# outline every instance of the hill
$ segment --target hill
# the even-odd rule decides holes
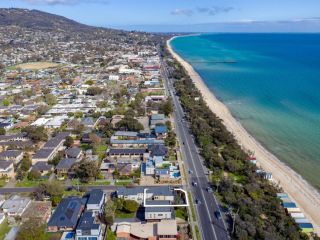
[[[93,31],[98,29],[98,28],[79,23],[73,20],[64,17],[49,13],[37,10],[33,10],[13,8],[0,8],[0,26],[18,26],[23,28],[27,28],[35,30],[54,31],[52,30],[63,31],[67,31],[65,32],[71,31],[75,32],[79,31],[83,32],[84,31]]]

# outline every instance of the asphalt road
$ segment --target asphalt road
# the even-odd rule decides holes
[[[223,216],[217,200],[213,193],[209,193],[206,189],[209,185],[208,178],[206,174],[209,171],[203,166],[203,161],[199,153],[188,125],[187,121],[184,121],[184,112],[178,98],[174,93],[174,89],[172,81],[169,77],[168,69],[163,62],[162,65],[162,72],[165,78],[166,78],[167,90],[173,101],[174,105],[174,115],[176,132],[180,142],[181,147],[181,151],[183,155],[184,163],[187,168],[187,173],[189,188],[191,191],[194,203],[197,201],[201,202],[198,204],[194,204],[197,211],[199,227],[202,235],[202,240],[210,240],[214,239],[219,240],[230,239],[224,219],[225,218],[217,219],[214,212],[219,212]],[[194,187],[192,183],[197,183]]]

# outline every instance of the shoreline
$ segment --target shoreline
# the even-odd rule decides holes
[[[300,175],[280,160],[263,146],[243,127],[239,121],[234,118],[229,110],[214,94],[207,86],[201,77],[188,62],[175,52],[171,46],[171,41],[178,37],[173,37],[167,41],[167,47],[172,56],[183,66],[195,85],[201,93],[204,100],[207,104],[212,112],[216,114],[223,122],[226,127],[233,135],[243,149],[252,151],[259,162],[256,164],[261,167],[266,171],[272,173],[273,178],[296,203],[297,205],[314,226],[314,231],[318,234],[320,234],[320,193]]]

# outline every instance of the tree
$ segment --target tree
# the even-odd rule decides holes
[[[92,142],[92,143],[96,145],[101,143],[101,139],[97,134],[91,133],[90,132],[89,137]]]
[[[49,110],[49,106],[47,105],[40,105],[37,110],[37,112],[39,115],[43,115]]]
[[[102,88],[96,87],[89,87],[87,90],[86,95],[88,95],[93,96],[102,94],[103,90]]]
[[[57,181],[47,181],[49,182],[41,183],[38,187],[36,193],[37,195],[38,193],[38,198],[43,198],[43,196],[49,196],[51,199],[53,205],[56,206],[60,201],[62,197],[64,190],[64,186],[61,182]]]
[[[6,133],[6,132],[5,128],[0,128],[0,135],[5,135]]]
[[[91,85],[90,86],[94,84],[94,81],[92,80],[88,80],[84,83],[87,85]]]
[[[136,201],[132,200],[125,200],[123,203],[123,209],[128,212],[131,213],[133,213],[137,211],[139,206],[139,205]]]
[[[67,146],[65,147],[70,148],[74,143],[74,141],[72,137],[71,136],[67,136],[65,142],[64,141],[64,146]]]
[[[2,102],[3,106],[9,106],[10,104],[10,103],[9,99],[5,98],[4,98]]]
[[[25,172],[29,170],[32,164],[31,158],[30,158],[29,154],[25,153],[22,160],[21,161],[20,169]]]
[[[32,221],[27,221],[22,224],[19,229],[18,233],[16,237],[16,240],[44,240],[46,239],[45,234],[45,225],[38,222],[39,221],[34,221],[30,220]]]
[[[78,119],[78,118],[82,118],[83,116],[83,112],[79,111],[78,111],[74,113],[74,117]]]
[[[167,117],[169,115],[173,112],[173,107],[171,99],[169,99],[165,101],[160,104],[159,108],[160,112],[164,113]]]
[[[27,176],[28,180],[37,180],[41,178],[41,173],[38,171],[33,169],[33,170],[30,171]]]
[[[46,131],[44,127],[28,126],[24,128],[23,127],[22,132],[25,132],[29,138],[35,142],[43,141],[47,141],[48,137]]]
[[[78,178],[83,182],[88,182],[96,178],[99,174],[99,168],[96,162],[83,160],[79,163],[74,165],[73,169],[77,178]]]
[[[53,94],[49,93],[45,95],[45,102],[50,106],[55,105],[57,103],[57,99]]]
[[[117,208],[116,203],[115,205],[114,201],[107,201],[107,203],[105,205],[103,216],[103,220],[107,225],[111,226],[114,222],[115,212]]]
[[[131,117],[126,117],[120,121],[116,124],[116,128],[121,129],[128,131],[139,131],[144,129],[143,125],[136,119]]]

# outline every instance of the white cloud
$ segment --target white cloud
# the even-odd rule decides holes
[[[171,12],[172,15],[189,16],[192,16],[194,12],[192,11],[194,10],[188,9],[176,9],[172,11]]]

